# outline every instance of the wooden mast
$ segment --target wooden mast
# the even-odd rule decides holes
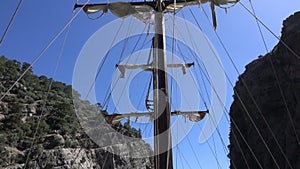
[[[156,6],[155,23],[154,21],[155,27],[154,45],[153,66],[153,70],[154,104],[154,154],[155,152],[154,161],[155,169],[173,169],[172,150],[172,143],[170,125],[170,109],[168,93],[168,80],[166,72],[166,64],[165,41],[165,31],[164,22],[163,5],[161,0],[156,0]]]
[[[179,0],[174,1],[152,0],[154,1],[134,2],[128,2],[127,4],[134,6],[148,6],[156,11],[154,24],[155,26],[155,35],[153,39],[153,65],[138,65],[141,67],[149,67],[153,74],[153,89],[154,87],[153,95],[154,111],[146,113],[137,113],[133,112],[128,114],[116,114],[106,115],[106,119],[110,124],[123,118],[123,117],[140,116],[145,116],[154,117],[154,169],[173,169],[172,148],[172,144],[170,124],[171,115],[181,115],[188,116],[190,120],[194,122],[199,121],[204,118],[205,114],[210,112],[207,111],[189,111],[185,112],[179,111],[171,112],[170,108],[168,92],[168,80],[166,70],[168,66],[182,67],[184,71],[186,67],[188,68],[195,63],[183,64],[173,64],[167,65],[166,61],[165,38],[164,11],[166,10],[169,12],[177,10],[175,5],[172,7],[171,5],[175,3],[181,3],[181,5],[178,9],[182,8],[185,6],[200,4],[200,1],[194,0],[187,0],[183,1]],[[98,4],[85,4],[83,5],[75,4],[74,9],[80,7],[87,13],[93,13],[101,11],[105,14],[109,8],[108,3],[102,3]],[[208,0],[211,4],[214,26],[216,26],[216,22],[214,8],[216,4],[218,6],[222,4],[235,3],[240,0],[228,0],[222,1]],[[125,9],[120,9],[121,11],[117,11],[113,9],[115,13],[118,17],[123,17],[132,14],[130,10],[137,10],[132,8],[122,11]],[[117,65],[117,67],[122,67],[123,72],[120,73],[125,76],[125,69],[126,67],[130,68],[130,65]],[[90,6],[92,10],[88,10]],[[152,116],[149,114],[155,114]]]

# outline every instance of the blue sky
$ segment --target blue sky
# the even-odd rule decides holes
[[[24,1],[6,37],[0,47],[0,55],[4,55],[8,58],[30,63],[65,25],[73,15],[72,11],[75,1],[66,1],[56,0],[46,1],[32,0],[30,1]],[[239,4],[238,4],[228,10],[227,15],[223,9],[217,9],[217,18],[218,24],[217,31],[230,54],[240,73],[244,72],[244,66],[266,52],[257,27],[255,19]],[[111,14],[107,14],[97,20],[89,20],[84,13],[80,13],[72,23],[59,68],[55,77],[56,80],[71,84],[73,71],[76,60],[83,46],[90,36],[96,31],[112,20],[117,18]],[[300,4],[300,0],[276,1],[266,0],[264,1],[253,1],[254,8],[259,19],[273,31],[278,37],[280,34],[283,20],[290,15],[299,10]],[[187,168],[200,168],[195,161],[197,157],[200,161],[203,169],[217,168],[215,157],[207,144],[198,144],[199,128],[195,127],[189,135],[190,140],[186,139],[179,145],[179,149],[183,151],[190,164],[186,164],[183,159],[178,165],[181,169],[181,163]],[[196,16],[200,24],[203,31],[207,36],[218,52],[226,72],[229,76],[232,83],[236,82],[238,75],[218,40],[202,10],[196,6],[190,8]],[[39,75],[46,75],[51,77],[64,36],[60,36],[33,67],[34,72]],[[17,0],[10,0],[0,2],[0,35],[2,35],[19,1]],[[216,149],[221,168],[228,168],[228,162],[219,137],[216,132],[213,137],[207,141],[211,146]],[[229,124],[224,116],[219,125],[222,137],[227,145],[228,143]],[[262,28],[267,44],[269,51],[277,44],[278,40],[264,28]],[[228,109],[232,101],[232,97],[233,92],[231,87],[228,82],[227,89],[227,97],[226,106]],[[185,19],[196,24],[189,10],[184,10]],[[206,3],[203,7],[210,17],[210,11]],[[197,154],[196,158],[189,144],[191,140],[194,150]],[[249,1],[243,0],[242,2],[250,9]],[[107,34],[103,38],[111,38],[112,35]],[[177,14],[182,17],[181,13]]]

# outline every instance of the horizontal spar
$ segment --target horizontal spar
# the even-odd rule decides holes
[[[82,8],[86,14],[91,14],[96,13],[102,11],[102,14],[98,17],[100,17],[106,13],[110,10],[114,15],[120,18],[125,18],[131,15],[143,22],[147,23],[153,13],[153,10],[157,11],[157,2],[153,1],[143,1],[139,2],[112,2],[108,3],[86,4],[74,4],[74,10],[77,8]],[[215,10],[215,6],[223,8],[227,11],[227,8],[232,7],[223,7],[223,5],[232,4],[236,4],[240,0],[178,0],[176,1],[163,1],[162,4],[162,12],[175,12],[187,6],[198,5],[204,4],[209,2],[211,7],[214,28],[216,28],[217,24],[216,14]]]
[[[141,113],[135,112],[131,112],[133,113],[121,114],[116,114],[118,113],[108,115],[104,114],[103,114],[107,123],[111,124],[115,124],[121,121],[126,118],[135,117],[136,117],[137,120],[140,117],[150,117],[150,119],[153,119],[154,113],[152,112],[145,112]],[[197,122],[203,119],[208,112],[209,114],[209,111],[207,110],[205,111],[175,111],[171,112],[171,116],[175,116],[180,115],[190,118],[188,119],[193,122]]]

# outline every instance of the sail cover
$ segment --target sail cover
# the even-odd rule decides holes
[[[205,117],[206,113],[202,112],[198,112],[196,113],[192,113],[187,115],[190,121],[195,122],[199,122],[200,121]]]
[[[144,22],[147,22],[148,18],[150,18],[151,15],[153,10],[152,7],[151,7],[147,5],[135,5],[125,2],[112,2],[114,3],[103,4],[87,5],[83,7],[83,11],[84,9],[85,13],[90,14],[102,11],[104,13],[103,14],[108,12],[108,9],[116,16],[120,18],[124,18],[129,16],[132,15],[136,18]]]
[[[129,16],[131,15],[138,19],[139,20],[145,23],[151,18],[151,14],[153,13],[154,2],[148,2],[146,0],[144,4],[140,3],[130,2],[115,2],[104,4],[93,4],[83,5],[83,9],[87,14],[91,14],[102,11],[102,12],[101,16],[106,13],[107,13],[109,9],[114,15],[120,18],[124,18]],[[209,2],[211,7],[213,23],[214,28],[216,28],[217,24],[216,17],[215,6],[221,7],[223,5],[230,4],[234,4],[238,2],[240,0],[177,0],[176,3],[173,1],[164,1],[165,7],[165,11],[170,12],[175,12],[181,9],[186,6],[196,5],[200,5]]]
[[[153,120],[153,118],[154,112],[141,113],[131,112],[133,113],[121,114],[116,113],[114,114],[103,114],[105,119],[108,124],[116,124],[125,119],[125,118],[136,117],[136,119],[139,117],[151,117],[149,118]],[[184,111],[186,112],[179,111],[175,111],[171,112],[171,116],[176,116],[181,115],[188,118],[191,122],[198,122],[202,120],[206,115],[208,112],[209,114],[208,110],[204,111]]]
[[[238,2],[240,0],[194,0],[188,1],[190,0],[179,1],[177,0],[176,3],[169,3],[171,4],[167,5],[166,10],[169,12],[171,12],[179,10],[186,6],[196,5],[200,5],[205,3],[210,2],[211,11],[212,13],[213,26],[216,30],[217,24],[215,9],[215,6],[219,6],[229,4],[234,4]]]
[[[195,5],[199,5],[204,4],[208,2],[217,6],[229,4],[236,3],[240,0],[189,0],[191,1],[187,0],[183,0],[179,1],[177,0],[176,3],[176,4],[174,2],[170,3],[166,8],[168,12],[173,12],[174,10],[176,11],[183,8],[183,7],[188,6]],[[176,9],[175,6],[175,4],[176,5]]]

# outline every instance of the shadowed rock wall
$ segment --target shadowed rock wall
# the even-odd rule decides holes
[[[295,168],[300,168],[300,144],[299,140],[300,132],[300,59],[300,12],[298,12],[288,18],[283,22],[283,26],[281,40],[270,53],[259,57],[246,66],[246,70],[239,78],[235,87],[234,101],[230,110],[231,124],[229,153],[229,157],[231,161],[230,169],[241,169],[248,168],[255,169],[259,168],[270,169],[278,168],[282,169]],[[291,52],[286,46],[291,48],[295,53]]]

